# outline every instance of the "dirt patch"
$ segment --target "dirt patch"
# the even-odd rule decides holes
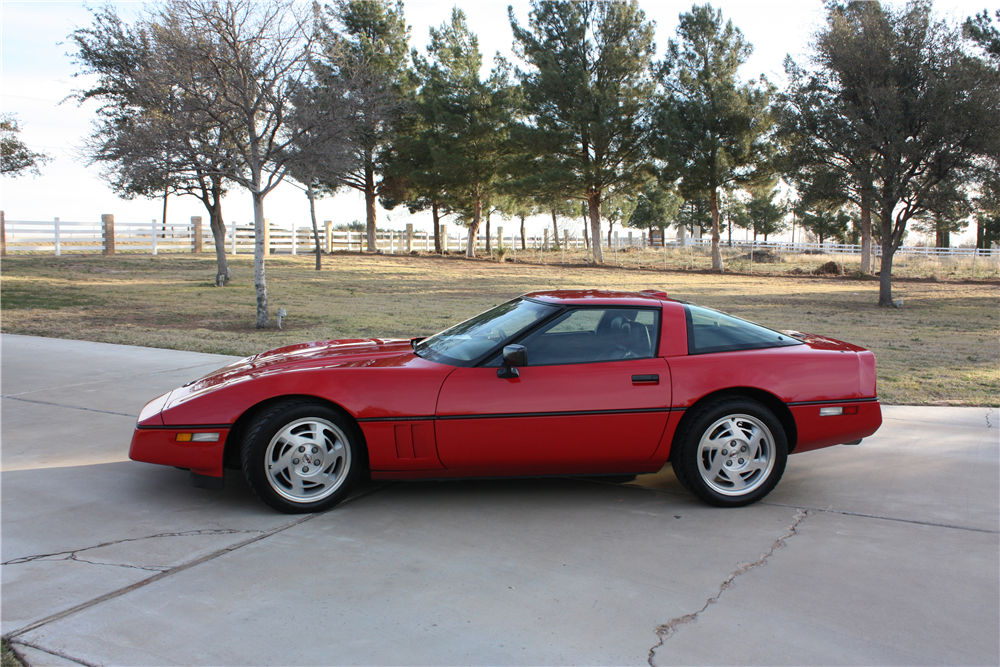
[[[753,250],[753,251],[739,257],[738,259],[746,261],[752,261],[755,263],[783,263],[784,259],[779,255],[768,250]]]
[[[840,265],[837,262],[831,261],[824,264],[812,272],[815,275],[844,275]]]

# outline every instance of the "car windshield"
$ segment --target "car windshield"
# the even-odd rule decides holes
[[[471,366],[509,339],[514,338],[538,322],[557,311],[560,307],[519,298],[498,306],[419,342],[414,347],[415,352],[424,359],[460,366]]]

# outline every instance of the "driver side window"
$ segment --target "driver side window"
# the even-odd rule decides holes
[[[571,310],[519,341],[527,349],[528,366],[540,366],[584,363],[627,359],[650,358],[654,355],[658,317],[655,310],[582,308]]]

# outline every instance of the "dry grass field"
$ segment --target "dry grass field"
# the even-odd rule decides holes
[[[720,309],[777,329],[794,329],[832,336],[871,348],[878,358],[880,395],[886,403],[933,405],[1000,405],[1000,297],[996,280],[981,280],[990,267],[981,267],[977,282],[957,280],[968,267],[922,278],[896,281],[895,296],[903,301],[902,309],[877,309],[877,281],[847,277],[729,272],[721,276],[685,266],[684,257],[672,258],[668,272],[645,258],[621,252],[619,265],[600,268],[560,264],[561,253],[542,254],[519,251],[518,264],[435,256],[336,254],[324,257],[324,270],[316,273],[312,256],[272,256],[267,266],[272,317],[280,306],[289,312],[282,329],[255,330],[255,298],[251,256],[231,258],[234,280],[228,288],[213,287],[214,255],[32,256],[6,257],[0,265],[2,332],[241,355],[304,340],[357,337],[404,337],[432,333],[522,292],[553,288],[663,289],[674,297]]]

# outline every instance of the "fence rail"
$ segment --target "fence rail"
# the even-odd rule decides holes
[[[0,237],[3,253],[43,253],[48,254],[137,252],[146,253],[215,251],[215,241],[209,226],[195,216],[190,223],[161,224],[154,220],[147,223],[129,222],[114,222],[113,216],[105,215],[100,222],[63,221],[57,218],[50,222],[5,220],[0,210]],[[861,255],[861,245],[833,243],[724,241],[723,247],[779,253]],[[315,241],[312,226],[282,227],[269,223],[265,239],[271,254],[295,254],[315,252]],[[712,244],[708,238],[655,239],[651,243],[647,233],[624,230],[627,235],[614,231],[608,245],[606,237],[601,239],[602,246],[612,251],[639,248],[681,247],[704,248]],[[410,224],[405,231],[377,230],[376,243],[380,251],[392,254],[434,250],[433,233],[413,229]],[[366,245],[366,233],[334,230],[331,222],[325,222],[318,230],[320,247],[326,252],[363,250]],[[896,255],[908,256],[966,258],[1000,258],[1000,248],[981,249],[961,247],[942,248],[918,246],[902,246]],[[516,234],[504,234],[503,227],[499,227],[491,239],[493,247],[505,247],[514,255],[523,247],[545,251],[557,248],[547,229],[543,234],[522,239]],[[253,254],[255,245],[254,225],[229,224],[224,245],[228,255]],[[441,225],[443,249],[453,253],[465,251],[468,234],[450,234],[446,225]],[[586,239],[564,233],[558,247],[578,251],[586,246]],[[477,249],[484,249],[487,245],[486,235],[480,234],[476,240]],[[873,256],[881,256],[881,246],[873,243]]]

